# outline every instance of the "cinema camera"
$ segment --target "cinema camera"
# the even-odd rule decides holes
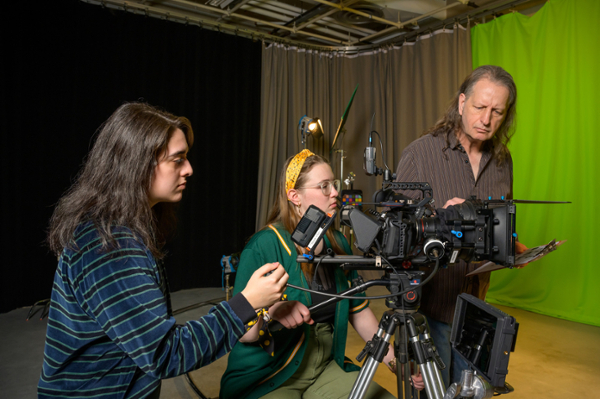
[[[349,225],[354,233],[356,247],[363,255],[335,255],[315,256],[314,249],[333,222],[335,215],[325,213],[313,206],[308,208],[292,235],[292,240],[307,251],[298,257],[299,262],[334,263],[345,269],[379,269],[385,272],[383,279],[364,282],[359,278],[352,288],[310,308],[312,314],[328,304],[354,295],[374,285],[386,286],[391,295],[382,296],[391,310],[383,315],[377,333],[357,358],[360,362],[367,357],[349,397],[355,399],[363,398],[379,363],[386,353],[392,336],[396,335],[394,349],[399,367],[404,369],[403,377],[398,373],[398,397],[412,398],[417,396],[410,383],[410,359],[419,365],[429,398],[448,399],[457,397],[481,399],[491,397],[493,393],[508,393],[513,389],[503,380],[507,373],[508,355],[513,350],[518,324],[511,316],[496,317],[500,313],[489,311],[492,307],[475,298],[469,298],[468,306],[459,304],[456,310],[465,313],[458,316],[452,334],[454,345],[471,366],[471,370],[465,370],[461,383],[452,385],[446,392],[439,370],[445,367],[438,354],[430,335],[425,317],[418,312],[421,296],[421,286],[431,279],[441,264],[451,266],[460,259],[467,261],[489,261],[509,267],[515,265],[515,240],[516,206],[512,200],[480,200],[472,198],[459,205],[450,206],[446,209],[434,209],[432,189],[428,183],[422,182],[413,183],[393,182],[394,175],[388,170],[384,172],[374,166],[374,151],[365,150],[365,171],[370,175],[384,174],[384,178],[381,190],[374,194],[373,205],[382,210],[370,210],[367,214],[352,206],[343,207],[340,212],[342,224]],[[414,200],[397,192],[416,191],[422,192],[422,199]],[[433,269],[426,278],[424,268],[433,265]]]
[[[385,188],[380,192],[376,193],[376,197],[384,197],[380,204],[388,209],[381,212],[371,210],[371,216],[365,214],[352,207],[343,208],[341,212],[342,222],[350,225],[356,236],[356,247],[367,255],[380,256],[385,259],[387,268],[394,263],[404,263],[408,261],[416,265],[428,264],[438,260],[451,264],[460,259],[467,261],[478,261],[487,260],[510,267],[514,265],[515,238],[515,218],[516,208],[512,201],[498,200],[483,200],[470,199],[461,204],[442,209],[432,210],[430,204],[432,200],[431,189],[428,183],[402,183],[385,181]],[[415,201],[397,193],[393,190],[421,190],[424,198],[420,201]]]

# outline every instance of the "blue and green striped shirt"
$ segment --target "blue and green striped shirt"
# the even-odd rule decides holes
[[[103,250],[98,232],[92,223],[81,225],[74,235],[78,250],[65,249],[60,257],[54,281],[46,340],[43,367],[38,387],[38,398],[143,398],[155,390],[163,378],[173,377],[208,364],[227,353],[244,333],[244,323],[257,315],[242,295],[237,295],[228,302],[223,302],[211,309],[208,315],[180,326],[175,324],[175,319],[167,314],[167,304],[160,286],[160,274],[155,260],[147,248],[137,240],[129,229],[121,227],[112,228],[117,245],[115,249]]]

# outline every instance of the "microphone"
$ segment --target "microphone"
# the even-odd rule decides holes
[[[365,148],[364,155],[364,160],[363,167],[367,175],[371,176],[373,175],[377,175],[377,169],[375,161],[376,161],[376,151],[375,147],[370,147],[370,146]]]
[[[378,173],[382,173],[378,169],[376,165],[376,148],[372,146],[372,141],[373,125],[375,114],[375,112],[372,117],[371,124],[371,129],[369,135],[369,141],[368,145],[365,149],[364,153],[363,168],[365,170],[366,174],[370,176],[379,174]]]

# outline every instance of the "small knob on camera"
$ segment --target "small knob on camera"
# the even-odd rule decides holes
[[[440,240],[436,239],[430,239],[425,242],[423,249],[426,256],[431,260],[435,260],[440,259],[444,256],[445,252],[444,244]]]

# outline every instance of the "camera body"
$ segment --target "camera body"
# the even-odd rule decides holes
[[[454,263],[459,259],[467,261],[479,261],[488,260],[511,268],[515,261],[515,231],[516,205],[510,200],[486,200],[470,199],[461,204],[450,206],[446,209],[433,210],[431,190],[427,183],[412,183],[386,182],[386,187],[374,195],[375,202],[385,209],[380,212],[370,210],[370,214],[364,213],[353,207],[346,207],[341,210],[342,223],[349,225],[354,232],[356,248],[368,255],[381,256],[394,265],[408,261],[416,265],[431,263],[439,259],[442,263]],[[395,192],[406,189],[423,191],[423,200],[413,200]]]

